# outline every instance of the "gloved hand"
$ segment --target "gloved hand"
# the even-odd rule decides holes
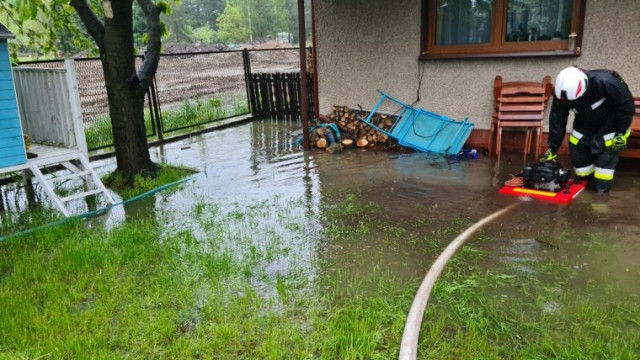
[[[614,151],[619,152],[625,150],[627,147],[627,139],[624,135],[620,134],[619,134],[614,137],[611,148]]]
[[[546,162],[556,162],[557,154],[554,154],[551,149],[549,149],[539,158],[539,162],[543,163]]]

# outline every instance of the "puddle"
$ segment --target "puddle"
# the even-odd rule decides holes
[[[174,225],[188,229],[193,219],[192,209],[200,203],[213,203],[223,213],[242,216],[252,204],[267,204],[266,209],[281,207],[290,218],[298,219],[299,223],[283,225],[278,211],[257,215],[257,226],[245,231],[256,247],[268,247],[269,238],[261,230],[290,235],[296,243],[278,245],[290,255],[266,261],[264,272],[267,276],[279,276],[302,266],[311,274],[327,271],[332,267],[340,267],[349,271],[365,273],[374,267],[387,269],[401,277],[422,278],[443,244],[419,244],[434,236],[434,224],[445,228],[459,219],[468,225],[505,206],[519,200],[499,195],[497,190],[510,173],[516,173],[521,165],[519,154],[507,154],[500,165],[484,156],[477,160],[452,161],[440,156],[422,153],[402,154],[381,152],[373,149],[350,149],[338,154],[328,154],[320,151],[302,152],[296,141],[299,127],[298,122],[265,120],[217,131],[151,149],[153,160],[192,167],[201,171],[183,190],[167,195],[161,193],[142,201],[130,204],[96,220],[109,226],[122,222],[126,217],[142,217],[164,212],[182,214]],[[625,162],[619,168],[611,195],[602,197],[590,192],[583,193],[568,207],[532,201],[526,202],[482,231],[483,239],[473,244],[484,253],[484,267],[500,271],[507,265],[516,273],[535,273],[535,262],[562,261],[570,263],[574,274],[572,287],[598,280],[640,295],[640,262],[636,261],[639,253],[640,213],[637,209],[640,197],[637,163]],[[308,238],[298,238],[288,226],[304,226],[310,232],[321,232],[320,216],[325,205],[342,201],[348,193],[356,194],[360,204],[374,203],[383,213],[387,223],[413,229],[406,241],[390,242],[380,233],[371,231],[366,242],[309,244]],[[96,163],[102,173],[113,169],[113,159]],[[444,233],[440,237],[452,240],[458,233]],[[549,312],[557,311],[553,304],[549,304]],[[322,262],[313,262],[323,256]]]

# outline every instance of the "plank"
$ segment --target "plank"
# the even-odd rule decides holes
[[[12,89],[14,88],[14,84],[12,80],[0,80],[0,89]]]
[[[519,87],[518,86],[514,87],[504,87],[500,90],[501,95],[512,94],[514,94],[512,95],[523,93],[521,94],[540,95],[544,95],[545,93],[545,88],[541,86],[534,87],[528,86],[523,86]]]
[[[14,110],[17,109],[16,101],[15,99],[12,99],[8,100],[0,100],[0,111],[10,110]]]
[[[18,109],[14,107],[13,109],[7,109],[0,111],[0,120],[11,120],[16,121],[17,124],[19,121],[19,119],[17,110]]]
[[[16,146],[4,148],[0,148],[0,158],[4,157],[8,157],[15,156],[22,154],[25,152],[24,146],[20,145],[21,146]]]
[[[16,119],[0,119],[0,134],[6,129],[20,129],[20,124],[18,120]]]
[[[627,158],[633,158],[637,159],[640,158],[640,149],[628,149],[621,152],[620,153],[620,157]]]
[[[15,92],[13,88],[9,88],[5,89],[0,87],[0,100],[7,100],[14,99],[14,101],[16,97]]]
[[[543,112],[544,110],[544,105],[540,104],[541,105],[529,105],[513,104],[509,104],[501,103],[499,106],[499,111],[504,112],[504,111],[517,112],[531,112],[536,111]]]
[[[5,157],[0,157],[0,168],[8,167],[11,166],[20,165],[26,163],[26,157],[23,152],[23,154],[22,155],[18,155]]]
[[[21,139],[23,138],[23,135],[21,131],[20,127],[15,127],[11,128],[7,128],[0,131],[0,147],[5,147],[4,145],[10,141],[10,139],[16,138]]]
[[[533,114],[529,114],[507,113],[503,113],[499,112],[498,115],[498,120],[543,120],[544,116],[545,115],[541,113]]]
[[[516,96],[514,97],[499,97],[498,99],[498,103],[544,103],[544,98],[540,96]]]
[[[12,74],[10,70],[4,70],[0,69],[0,81],[13,81],[13,79]]]

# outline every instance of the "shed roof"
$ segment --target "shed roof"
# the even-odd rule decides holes
[[[8,30],[1,22],[0,24],[0,39],[6,39],[13,38],[16,36]]]

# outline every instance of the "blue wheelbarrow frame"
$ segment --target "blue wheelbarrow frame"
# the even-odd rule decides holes
[[[460,150],[468,138],[474,125],[466,118],[462,121],[453,120],[449,118],[420,108],[416,108],[392,97],[383,91],[377,90],[381,95],[380,99],[366,118],[359,118],[362,122],[396,140],[399,145],[411,148],[418,151],[451,155],[458,154]],[[386,99],[400,105],[401,109],[395,114],[396,120],[389,130],[384,130],[372,123],[372,119]]]

